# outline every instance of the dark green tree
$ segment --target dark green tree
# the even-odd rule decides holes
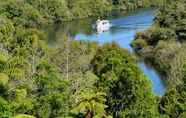
[[[157,107],[156,103],[156,99],[154,95],[153,95],[151,91],[151,87],[150,83],[147,79],[141,72],[137,66],[135,59],[127,50],[120,48],[117,44],[113,43],[114,44],[107,44],[98,50],[96,55],[92,62],[93,67],[95,74],[97,74],[100,78],[99,83],[99,87],[107,92],[107,102],[106,102],[108,106],[107,110],[113,113],[113,117],[158,117]]]

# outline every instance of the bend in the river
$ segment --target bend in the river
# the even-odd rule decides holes
[[[94,24],[95,20],[91,19],[78,20],[61,25],[59,29],[56,30],[59,30],[64,31],[64,29],[67,29],[76,40],[83,40],[96,41],[100,43],[101,44],[111,42],[117,42],[121,47],[126,48],[133,53],[133,51],[130,45],[133,40],[134,40],[136,32],[141,31],[142,31],[148,28],[153,24],[154,14],[155,10],[151,9],[144,9],[122,15],[115,13],[109,19],[112,24],[112,26],[110,30],[109,31],[98,34],[92,27]],[[154,93],[160,96],[164,94],[166,88],[164,83],[161,78],[161,77],[153,67],[149,66],[142,59],[138,61],[138,63],[139,67],[150,80],[151,80],[153,88]],[[60,38],[59,37],[55,35],[55,38]],[[52,34],[51,37],[54,37]]]

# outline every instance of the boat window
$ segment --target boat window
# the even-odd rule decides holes
[[[103,25],[107,24],[107,22],[103,22]]]

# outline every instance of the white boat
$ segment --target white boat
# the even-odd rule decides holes
[[[110,22],[107,20],[97,20],[96,25],[96,26],[98,33],[104,32],[109,30],[111,26]]]

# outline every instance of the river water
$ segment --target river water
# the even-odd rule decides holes
[[[140,9],[142,10],[135,11],[125,14],[118,13],[114,13],[108,18],[111,22],[112,26],[110,30],[102,33],[97,33],[95,29],[93,27],[95,24],[96,19],[84,19],[66,23],[62,25],[59,25],[53,28],[55,30],[51,30],[50,33],[51,39],[56,39],[60,38],[61,34],[65,32],[69,32],[73,39],[80,40],[96,41],[101,44],[107,43],[110,42],[116,42],[122,47],[127,49],[133,53],[134,53],[130,45],[133,40],[134,40],[136,32],[142,31],[148,28],[153,24],[153,20],[155,15],[155,10],[151,9]],[[157,71],[151,66],[147,65],[142,59],[139,59],[138,64],[139,68],[143,71],[146,76],[151,80],[152,86],[153,91],[155,94],[160,96],[164,94],[166,89],[165,85]],[[58,32],[58,35],[56,35],[56,31]]]

